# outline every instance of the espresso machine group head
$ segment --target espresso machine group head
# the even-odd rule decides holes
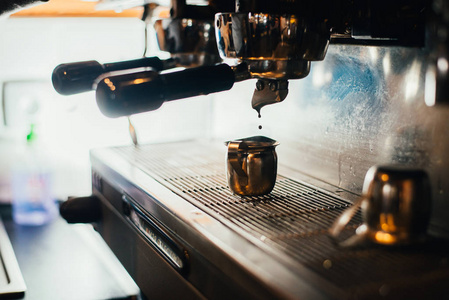
[[[311,62],[324,60],[329,44],[335,43],[343,44],[422,47],[425,40],[425,30],[431,4],[428,0],[371,1],[353,0],[242,0],[231,1],[225,0],[203,1],[202,5],[190,5],[184,0],[172,0],[170,18],[154,22],[158,42],[160,49],[171,53],[171,60],[163,63],[161,68],[146,64],[150,69],[118,73],[114,72],[108,73],[97,67],[101,74],[89,74],[89,87],[96,89],[97,104],[104,114],[111,117],[118,117],[158,109],[163,102],[228,90],[236,82],[253,78],[257,80],[251,106],[258,111],[266,105],[283,101],[288,93],[288,80],[301,79],[310,74]],[[71,74],[58,66],[54,72],[59,74],[53,81],[56,85]],[[181,71],[170,71],[173,66],[187,67]],[[69,82],[76,81],[69,78]],[[96,79],[93,85],[92,78]]]
[[[306,12],[305,1],[254,1],[236,0],[236,12],[216,14],[216,28],[217,46],[222,57],[232,59],[246,63],[250,77],[258,79],[252,100],[252,107],[258,111],[265,105],[283,101],[288,93],[288,79],[298,79],[303,78],[309,74],[311,61],[318,61],[324,59],[330,41],[330,30],[327,17],[313,14]]]
[[[392,3],[385,1],[371,1],[319,0],[315,1],[293,0],[279,0],[275,1],[259,0],[236,0],[236,10],[232,13],[220,13],[216,15],[216,33],[218,49],[222,58],[229,58],[247,63],[250,77],[258,79],[252,100],[252,107],[258,111],[265,105],[282,101],[288,94],[288,80],[303,78],[309,74],[311,62],[324,60],[329,43],[337,43],[363,45],[385,45],[422,46],[424,42],[424,26],[428,3],[424,1],[396,1]]]

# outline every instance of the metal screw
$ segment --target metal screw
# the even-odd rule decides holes
[[[270,90],[274,92],[275,91],[277,90],[277,86],[276,82],[272,81],[274,82],[270,82],[269,85]]]
[[[262,80],[258,80],[256,83],[256,89],[259,91],[263,90],[265,86],[264,82]]]

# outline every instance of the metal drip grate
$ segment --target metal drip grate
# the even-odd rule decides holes
[[[444,251],[438,252],[435,247],[418,251],[387,251],[383,248],[374,247],[354,249],[342,249],[333,244],[326,232],[340,213],[349,205],[347,201],[335,197],[327,193],[278,174],[276,186],[270,195],[251,197],[234,196],[227,187],[225,172],[224,153],[207,145],[188,142],[134,147],[120,147],[115,149],[119,154],[180,196],[217,219],[233,223],[243,230],[261,240],[268,245],[284,252],[330,281],[352,293],[377,293],[383,282],[396,282],[405,278],[410,282],[425,274],[441,267],[441,261],[446,259]],[[350,224],[349,229],[354,229],[362,220],[359,212]],[[351,230],[346,230],[346,236],[352,234]]]
[[[164,147],[150,146],[139,148],[116,148],[123,154],[133,159],[134,163],[150,175],[200,208],[214,213],[247,229],[258,238],[269,239],[279,239],[323,234],[329,227],[342,210],[348,206],[348,202],[288,178],[279,175],[273,192],[264,196],[244,197],[233,195],[227,186],[224,165],[224,156],[216,151],[201,151],[204,149],[189,150],[188,144],[178,152],[179,144],[169,145]],[[167,149],[176,145],[175,149]]]

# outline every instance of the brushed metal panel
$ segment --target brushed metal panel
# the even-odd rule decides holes
[[[324,61],[314,63],[309,76],[300,80],[291,80],[289,84],[289,95],[282,103],[262,108],[262,119],[257,119],[257,113],[250,108],[251,83],[236,86],[231,92],[214,96],[214,136],[227,140],[258,134],[262,134],[279,141],[281,145],[277,149],[279,162],[293,169],[357,194],[361,193],[365,173],[372,165],[387,164],[407,165],[422,168],[428,172],[432,184],[433,198],[432,230],[435,234],[449,236],[449,135],[449,108],[445,106],[427,107],[424,100],[428,54],[428,49],[396,47],[375,47],[332,45]],[[264,126],[262,130],[256,129],[260,123]]]

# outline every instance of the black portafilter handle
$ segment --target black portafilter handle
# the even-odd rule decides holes
[[[169,67],[168,60],[162,60],[157,57],[147,57],[138,59],[120,62],[101,64],[95,60],[61,64],[55,68],[52,74],[52,80],[54,88],[59,94],[66,95],[71,95],[89,91],[93,89],[93,85],[96,79],[101,75],[109,72],[125,70],[143,67],[150,67],[159,71]]]
[[[228,64],[221,64],[213,66],[203,66],[169,73],[161,74],[157,72],[151,71],[107,77],[102,79],[97,85],[96,92],[96,96],[97,104],[103,114],[109,117],[129,116],[130,115],[157,109],[166,101],[174,100],[223,91],[231,89],[236,79],[233,69]]]

